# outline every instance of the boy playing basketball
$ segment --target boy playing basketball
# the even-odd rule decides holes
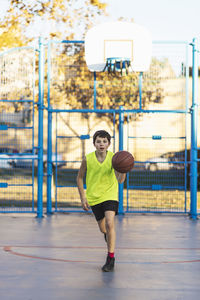
[[[105,272],[113,271],[115,260],[114,255],[116,234],[115,233],[115,229],[114,218],[118,211],[118,182],[123,183],[127,175],[118,172],[112,168],[112,158],[114,154],[107,150],[110,145],[111,137],[109,133],[103,130],[98,130],[93,137],[93,143],[96,149],[94,152],[87,154],[83,160],[77,176],[77,183],[81,201],[83,209],[87,211],[91,207],[97,221],[100,230],[104,235],[107,245],[108,253],[105,265],[101,268]],[[83,179],[86,172],[86,196],[83,185]]]

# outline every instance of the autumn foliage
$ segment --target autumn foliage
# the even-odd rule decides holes
[[[117,109],[121,106],[130,109],[135,109],[139,108],[139,73],[131,73],[126,76],[111,75],[106,72],[96,73],[96,82],[94,82],[94,74],[89,71],[86,65],[84,55],[84,44],[52,44],[50,56],[51,73],[50,77],[51,106],[65,109],[93,108],[96,102],[96,108],[103,109]],[[0,38],[1,50],[15,47],[19,47],[31,44],[35,38],[30,32],[31,28],[35,26],[35,22],[41,22],[42,25],[46,24],[49,30],[47,38],[53,40],[72,40],[78,31],[83,40],[86,30],[92,26],[98,16],[105,14],[106,4],[98,0],[86,0],[82,1],[72,0],[55,0],[57,1],[37,0],[11,0],[9,9],[4,19],[0,24],[1,33]],[[36,74],[36,87],[38,83],[38,56],[36,56],[35,71],[33,69],[32,54],[29,49],[29,55],[22,54],[19,62],[16,55],[7,60],[7,68],[3,72],[2,77],[4,81],[3,85],[1,98],[14,99],[21,99],[31,97],[32,93],[29,88],[31,85],[31,74]],[[143,75],[142,88],[142,94],[143,108],[147,107],[150,102],[162,102],[162,90],[159,86],[159,78],[157,73],[159,61],[153,60],[148,73]],[[45,47],[45,83],[47,78],[47,47]],[[45,105],[47,105],[47,85],[45,84]],[[1,63],[5,68],[5,62],[2,57]],[[29,83],[26,83],[26,77],[29,78]],[[20,103],[15,110],[21,108]],[[9,85],[12,80],[12,84],[11,89]],[[27,60],[31,67],[28,68]],[[20,80],[19,71],[22,75]]]

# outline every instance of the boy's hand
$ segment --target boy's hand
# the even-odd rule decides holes
[[[124,182],[126,178],[126,174],[124,173],[120,173],[115,170],[115,174],[117,179],[119,183],[123,183]]]
[[[81,200],[82,206],[85,211],[88,211],[90,207],[88,203],[86,198],[85,198]]]

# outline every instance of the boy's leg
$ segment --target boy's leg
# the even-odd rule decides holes
[[[114,253],[115,247],[116,236],[115,227],[115,219],[114,221],[115,216],[115,212],[113,211],[105,211],[105,224],[107,239],[107,244],[108,252],[113,253]]]
[[[97,221],[100,231],[104,234],[104,238],[107,243],[106,225],[105,224],[105,216],[104,218],[98,221]]]
[[[116,238],[115,227],[114,219],[115,215],[115,211],[105,211],[105,219],[106,231],[107,243],[108,253],[105,265],[101,269],[105,272],[109,272],[113,270],[114,269],[115,259],[114,257],[115,243]]]
[[[98,221],[97,221],[99,228],[102,233],[106,234],[106,229],[105,220],[105,216],[104,218]]]
[[[101,203],[93,206],[91,206],[91,207],[94,214],[96,220],[98,224],[100,230],[104,235],[105,241],[106,239],[106,234],[105,217],[104,210],[102,209],[102,205]]]
[[[106,234],[107,243],[108,251],[109,252],[114,253],[116,236],[115,229],[115,225],[114,221],[115,213],[114,211],[105,211],[105,217],[102,219],[98,221],[98,225],[101,232],[105,234]]]

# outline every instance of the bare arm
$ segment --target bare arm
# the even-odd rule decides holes
[[[83,209],[87,211],[89,210],[89,205],[86,198],[83,184],[83,179],[87,169],[86,160],[86,158],[84,158],[81,164],[77,177],[77,184],[80,197]]]
[[[113,171],[115,171],[115,175],[119,183],[123,183],[124,182],[126,178],[126,174],[124,173],[120,173],[115,170]]]

